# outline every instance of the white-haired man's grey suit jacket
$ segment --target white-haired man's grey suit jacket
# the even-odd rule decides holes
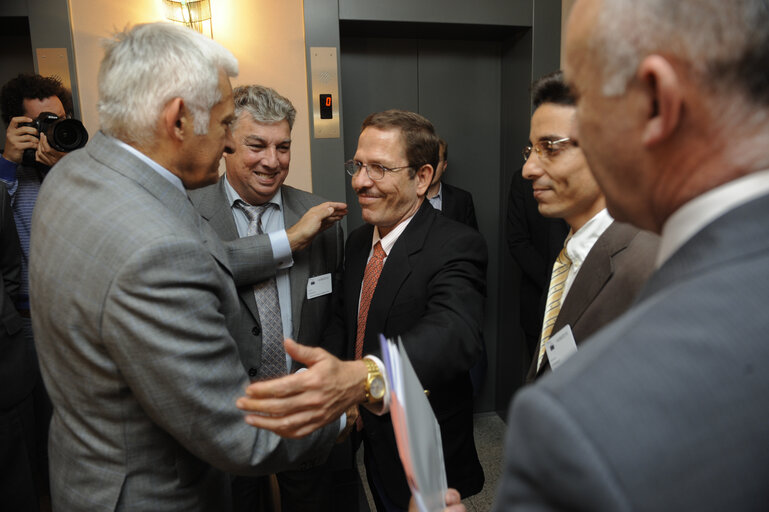
[[[679,511],[718,512],[726,510],[757,511],[767,510],[769,463],[769,320],[766,310],[769,299],[769,196],[764,196],[724,214],[694,236],[651,276],[633,307],[613,323],[597,333],[567,365],[516,395],[508,422],[504,468],[494,511]]]
[[[307,287],[309,278],[327,274],[332,274],[332,288],[336,289],[341,273],[341,267],[344,255],[344,236],[340,223],[335,223],[332,227],[318,234],[307,248],[293,253],[294,263],[289,270],[292,318],[292,332],[284,334],[300,343],[311,346],[319,346],[323,333],[331,315],[332,297],[331,293],[307,299]],[[241,286],[238,290],[241,301],[241,318],[233,334],[238,346],[243,364],[250,377],[255,380],[258,376],[262,350],[261,324],[252,286]],[[222,240],[229,241],[238,239],[238,233],[225,190],[225,179],[224,175],[218,183],[190,192],[193,204]],[[294,225],[312,207],[325,201],[318,196],[284,185],[281,189],[284,221],[287,228]],[[260,237],[262,243],[270,244],[266,237]],[[272,264],[272,276],[277,269]]]
[[[43,184],[34,215],[31,266],[33,325],[43,375],[54,406],[49,443],[52,501],[56,510],[76,511],[127,510],[225,510],[229,505],[229,480],[224,472],[254,474],[275,472],[309,457],[323,460],[339,428],[336,422],[304,439],[292,442],[248,426],[234,404],[248,383],[231,332],[238,318],[239,306],[235,283],[253,282],[265,276],[253,237],[241,239],[225,247],[207,223],[199,216],[186,194],[100,132],[83,149],[73,152],[56,165]]]

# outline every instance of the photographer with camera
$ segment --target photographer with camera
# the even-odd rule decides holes
[[[71,117],[73,113],[72,96],[59,79],[32,74],[21,74],[5,84],[0,92],[0,105],[3,119],[7,126],[5,146],[0,159],[0,180],[5,186],[11,198],[11,208],[22,251],[20,288],[15,298],[15,306],[21,317],[27,348],[34,358],[34,346],[30,317],[28,271],[29,243],[32,213],[42,181],[50,168],[67,153],[55,149],[46,133],[51,134],[50,127],[60,119]],[[33,424],[34,439],[27,439],[34,444],[29,446],[35,493],[40,496],[48,494],[47,461],[47,434],[51,413],[51,406],[42,381],[38,375],[32,398],[34,406],[25,422]]]

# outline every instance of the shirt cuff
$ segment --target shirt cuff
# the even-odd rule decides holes
[[[389,412],[390,398],[390,389],[391,389],[385,366],[381,359],[373,355],[365,355],[366,358],[374,362],[377,366],[381,374],[382,374],[385,385],[385,393],[382,402],[375,404],[363,404],[367,409],[373,413],[380,416]]]
[[[4,158],[5,157],[0,156],[0,179],[8,184],[12,183],[16,181],[16,174],[17,164]]]
[[[269,237],[272,249],[274,261],[275,261],[278,269],[283,269],[290,268],[293,264],[292,254],[290,244],[285,230],[274,231],[269,233]]]

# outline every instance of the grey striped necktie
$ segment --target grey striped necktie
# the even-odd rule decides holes
[[[257,379],[263,380],[287,374],[286,356],[283,345],[283,334],[281,313],[275,276],[253,286],[262,332],[262,356]],[[277,207],[273,202],[258,206],[252,206],[241,200],[236,200],[235,205],[245,213],[249,220],[248,235],[263,234],[262,216],[268,208]]]

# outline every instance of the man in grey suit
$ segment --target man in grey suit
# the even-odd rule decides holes
[[[225,246],[194,209],[185,190],[216,182],[221,153],[234,151],[230,128],[234,113],[229,77],[237,74],[237,60],[220,45],[184,27],[161,23],[139,25],[108,42],[99,73],[99,110],[101,129],[85,148],[67,155],[43,183],[33,218],[30,276],[34,331],[44,379],[54,405],[49,441],[52,503],[57,510],[227,510],[231,499],[227,473],[266,474],[310,460],[322,461],[340,430],[338,421],[297,442],[248,426],[234,404],[248,382],[232,335],[240,315],[236,285],[259,281],[267,275],[257,240],[249,236]],[[327,223],[341,217],[332,207],[319,212],[314,222]]]
[[[614,218],[662,234],[656,269],[629,311],[600,332],[565,367],[516,395],[509,420],[504,471],[495,510],[683,511],[766,510],[769,467],[769,356],[767,303],[769,299],[769,71],[769,6],[765,0],[645,0],[580,0],[575,3],[566,34],[566,75],[578,98],[577,119],[580,141]]]
[[[538,347],[534,352],[527,379],[530,383],[552,368],[546,345],[559,347],[553,352],[559,364],[569,357],[583,341],[600,328],[627,310],[652,271],[659,237],[626,224],[614,221],[606,209],[605,199],[591,172],[579,143],[575,128],[576,100],[565,84],[561,70],[538,79],[532,86],[532,99],[534,110],[531,122],[529,145],[524,148],[525,165],[522,170],[523,177],[532,182],[533,195],[543,216],[564,219],[570,228],[561,253],[553,266],[549,289],[542,306],[545,311]]]
[[[259,85],[240,86],[233,90],[236,120],[233,125],[234,152],[225,155],[226,173],[216,184],[190,191],[193,204],[223,240],[234,240],[248,235],[250,221],[244,209],[246,205],[256,207],[267,205],[260,219],[264,232],[268,233],[273,257],[269,260],[275,269],[274,278],[263,284],[238,287],[242,313],[234,336],[244,367],[252,380],[264,380],[270,357],[279,357],[283,375],[297,365],[283,351],[283,337],[290,337],[305,345],[318,346],[331,314],[331,291],[336,288],[343,259],[344,236],[339,224],[314,236],[310,244],[299,248],[294,232],[301,227],[302,218],[306,213],[310,223],[316,211],[332,205],[343,210],[344,204],[324,202],[322,198],[283,184],[288,175],[291,155],[291,134],[296,112],[290,101],[273,89]],[[331,468],[320,466],[311,469],[278,473],[282,510],[339,510],[332,505]],[[260,479],[251,477],[237,477],[232,480],[235,510],[254,511],[258,506]],[[274,283],[277,293],[264,297],[261,287]],[[264,311],[278,310],[273,320]],[[270,342],[278,342],[272,354],[269,346]],[[265,332],[277,334],[271,339],[265,339]]]

